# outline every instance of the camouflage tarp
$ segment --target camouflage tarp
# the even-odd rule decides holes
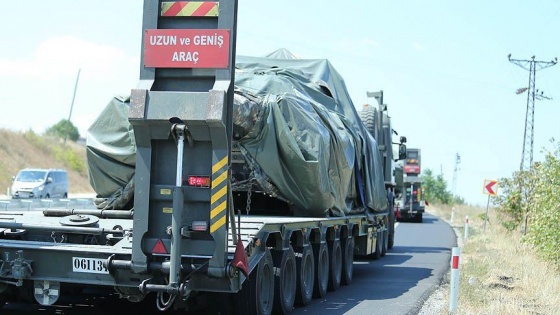
[[[298,59],[286,50],[280,50],[265,57],[237,57],[235,78],[234,131],[248,159],[255,162],[272,188],[295,206],[298,215],[319,216],[331,215],[339,216],[368,209],[377,213],[388,210],[380,157],[376,142],[365,129],[348,94],[343,79],[326,59],[314,60]],[[104,204],[116,204],[110,200],[126,197],[122,191],[129,191],[134,172],[135,145],[131,126],[126,119],[127,103],[115,98],[88,132],[88,160],[90,180],[99,197],[109,199]],[[117,200],[120,205],[124,200]]]

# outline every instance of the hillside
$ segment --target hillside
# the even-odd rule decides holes
[[[86,148],[83,144],[81,145],[68,140],[66,144],[60,139],[50,138],[37,134],[32,131],[18,132],[8,130],[0,128],[0,194],[6,194],[7,189],[11,186],[12,180],[12,176],[15,176],[20,169],[27,168],[61,168],[67,170],[69,179],[69,194],[94,193],[89,181],[87,173]]]

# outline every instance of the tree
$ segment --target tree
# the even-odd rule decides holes
[[[52,136],[64,139],[69,139],[72,141],[76,142],[80,137],[79,131],[78,131],[77,127],[73,125],[71,121],[63,119],[56,124],[46,129],[45,135]]]
[[[530,171],[524,170],[522,171],[514,172],[511,178],[500,178],[500,187],[501,193],[492,200],[494,205],[497,206],[497,210],[500,215],[500,220],[503,226],[510,230],[515,230],[522,224],[528,208],[527,198],[523,198],[522,187],[527,187],[531,184],[528,180],[530,176]]]
[[[560,143],[556,143],[553,138],[554,151],[545,151],[545,157],[544,161],[535,162],[530,169],[513,173],[512,178],[505,178],[500,181],[500,188],[502,192],[499,197],[494,200],[502,225],[511,230],[521,229],[524,233],[524,240],[533,245],[540,256],[556,263],[560,267],[560,222]]]
[[[422,184],[424,188],[424,199],[430,202],[439,202],[444,204],[448,204],[452,203],[454,199],[452,195],[447,189],[447,185],[441,174],[434,177],[432,169],[426,169],[421,176],[422,180]]]

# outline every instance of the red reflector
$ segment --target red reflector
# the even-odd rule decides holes
[[[154,246],[153,245],[152,252],[154,254],[168,254],[168,252],[166,248],[161,239],[158,239],[158,240]]]
[[[191,227],[192,230],[195,231],[207,231],[208,229],[208,223],[205,221],[193,221]]]
[[[206,187],[204,188],[210,187],[210,177],[204,176],[189,176],[188,179],[188,184],[189,186],[200,187]]]
[[[459,265],[459,256],[452,256],[452,269],[458,269]]]

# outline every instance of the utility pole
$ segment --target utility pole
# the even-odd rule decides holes
[[[532,56],[530,60],[511,59],[511,54],[508,55],[508,60],[522,68],[529,71],[529,81],[527,97],[527,103],[524,136],[522,155],[520,167],[520,171],[529,170],[533,163],[534,130],[534,101],[540,97],[536,95],[535,87],[536,75],[536,71],[541,70],[557,64],[557,58],[551,61],[535,61],[535,56]],[[523,93],[526,89],[518,89],[518,94]]]
[[[453,196],[456,196],[457,176],[459,168],[460,161],[460,157],[459,153],[456,153],[456,157],[454,171],[452,183],[452,192]]]
[[[68,124],[67,122],[64,138],[64,142],[66,145],[67,136],[68,136],[71,119],[72,113],[73,108],[79,79],[80,75],[81,69],[79,69],[78,72],[73,93],[71,105],[68,120]]]

